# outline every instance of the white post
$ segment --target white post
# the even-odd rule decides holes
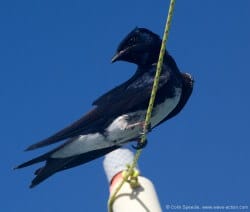
[[[140,186],[132,189],[129,183],[126,182],[122,187],[116,196],[116,198],[113,204],[113,212],[162,212],[158,198],[153,184],[150,180],[143,176],[139,176],[138,179]],[[110,197],[112,194],[123,179],[122,175],[122,171],[127,170],[127,165],[132,163],[134,155],[129,149],[121,148],[106,155],[103,164],[105,172],[109,182],[110,188]]]

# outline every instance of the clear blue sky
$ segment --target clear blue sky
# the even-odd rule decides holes
[[[162,36],[163,32],[169,1],[150,0],[146,1],[82,1],[78,0],[30,1],[11,1],[0,2],[0,48],[1,148],[1,210],[8,212],[23,211],[27,212],[74,211],[105,211],[108,197],[108,185],[102,167],[102,158],[82,166],[57,174],[31,191],[28,187],[34,171],[38,166],[34,166],[23,170],[11,171],[12,167],[49,149],[45,148],[34,152],[22,152],[27,146],[50,135],[78,118],[91,108],[92,101],[101,94],[129,78],[135,71],[135,65],[120,62],[111,65],[110,61],[120,40],[136,26],[148,28]],[[249,169],[250,157],[250,138],[249,134],[250,118],[250,97],[249,93],[250,65],[249,53],[250,49],[250,1],[212,0],[208,1],[190,0],[177,2],[169,40],[167,47],[176,60],[180,69],[193,75],[196,81],[193,95],[185,109],[179,116],[155,129],[149,136],[149,143],[139,162],[141,171],[155,183],[163,209],[166,204],[181,204],[236,205],[241,204],[250,205],[250,173]]]

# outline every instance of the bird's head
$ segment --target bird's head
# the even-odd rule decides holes
[[[143,28],[137,28],[137,27],[127,35],[121,42],[118,47],[115,55],[112,59],[112,63],[120,60],[121,61],[125,61],[137,64],[138,65],[149,65],[153,63],[157,62],[159,53],[160,51],[161,44],[161,40],[159,36],[147,29]]]

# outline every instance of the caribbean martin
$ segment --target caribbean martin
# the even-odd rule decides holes
[[[32,150],[59,142],[64,141],[64,143],[56,148],[44,154],[22,164],[16,167],[16,169],[26,167],[41,162],[45,161],[45,165],[35,171],[35,177],[31,183],[30,188],[35,186],[57,172],[71,168],[88,162],[104,155],[131,141],[138,141],[140,138],[149,101],[155,74],[160,49],[162,40],[159,36],[147,29],[143,28],[134,28],[122,41],[119,45],[116,53],[111,62],[121,61],[125,61],[136,64],[137,68],[135,74],[128,80],[101,96],[93,102],[93,108],[80,119],[64,129],[45,139],[28,147],[26,150]],[[152,113],[150,127],[152,129],[162,123],[178,114],[183,108],[187,102],[193,90],[193,80],[190,74],[180,72],[172,56],[166,51],[164,58],[163,66],[159,82],[159,86]]]

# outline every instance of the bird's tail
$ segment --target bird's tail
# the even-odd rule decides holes
[[[34,174],[37,176],[32,180],[30,187],[31,189],[49,177],[57,172],[71,168],[83,164],[100,157],[120,147],[121,146],[111,146],[113,147],[109,147],[101,149],[91,151],[81,154],[78,155],[65,158],[53,158],[49,156],[56,151],[54,150],[31,160],[21,164],[16,167],[15,169],[23,168],[43,161],[46,161],[46,165],[36,170]]]
[[[49,153],[46,153],[35,158],[31,160],[25,162],[15,167],[14,170],[17,169],[23,168],[29,166],[30,166],[37,163],[42,162],[47,160],[51,154],[51,152],[47,152]]]

